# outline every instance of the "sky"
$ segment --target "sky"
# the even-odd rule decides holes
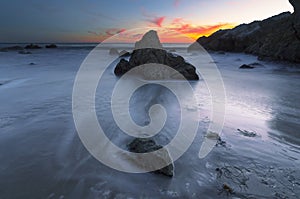
[[[249,23],[255,20],[261,20],[280,13],[287,11],[293,12],[293,7],[289,4],[288,0],[1,0],[0,5],[0,42],[8,42],[12,43],[27,42],[46,42],[50,43],[73,42],[100,42],[117,34],[128,36],[132,29],[149,27],[159,29],[164,29],[164,33],[177,32],[189,38],[196,39],[202,36],[207,36],[220,29],[224,29],[231,28],[243,23]],[[178,37],[174,34],[168,39],[166,35],[162,42],[184,42],[184,39]]]

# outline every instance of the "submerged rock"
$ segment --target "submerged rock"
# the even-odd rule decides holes
[[[147,138],[135,138],[132,142],[128,144],[128,148],[130,152],[139,153],[146,153],[156,151],[160,149],[162,149],[162,151],[163,152],[154,154],[156,155],[155,159],[157,158],[161,161],[163,161],[167,163],[170,162],[172,162],[172,163],[165,167],[154,172],[159,173],[171,177],[174,175],[174,167],[173,162],[167,150],[168,149],[164,149],[161,145],[157,144],[154,140]]]
[[[256,68],[250,65],[244,64],[240,66],[239,69],[253,69]]]
[[[239,133],[240,134],[247,137],[257,137],[258,136],[256,132],[244,130],[238,129],[237,130]]]
[[[145,64],[151,64],[149,63],[166,65],[176,70],[181,74],[188,80],[199,80],[199,77],[196,72],[196,68],[191,64],[186,62],[183,57],[170,53],[163,49],[156,32],[152,30],[143,36],[141,41],[136,42],[135,49],[132,53],[129,61],[122,59],[120,61],[117,65],[115,69],[115,75],[120,76],[124,74],[134,67],[139,66]],[[172,78],[176,79],[179,78],[169,72],[171,74],[167,74],[162,77],[158,74],[159,78],[164,79]],[[146,75],[148,74],[143,74]]]
[[[242,24],[232,29],[220,30],[207,37],[200,37],[196,42],[201,45],[207,50],[220,51],[243,52],[258,55],[260,59],[284,60],[300,63],[300,1],[296,0],[289,0],[293,6],[295,11],[293,14],[286,12],[261,21],[255,21],[249,24]],[[197,47],[196,43],[190,46],[191,49]]]

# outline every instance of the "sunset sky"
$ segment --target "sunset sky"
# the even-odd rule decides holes
[[[204,35],[208,35],[219,29],[231,28],[242,23],[246,23],[267,18],[285,11],[289,11],[293,12],[293,7],[289,4],[288,0],[53,0],[49,1],[41,0],[1,0],[0,7],[0,42],[99,42],[118,33],[126,33],[127,31],[135,28],[148,27],[169,29],[171,31],[177,31],[191,38],[196,39],[200,36]],[[163,42],[184,42],[179,38],[174,38]]]

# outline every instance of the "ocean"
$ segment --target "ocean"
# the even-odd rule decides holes
[[[19,54],[15,51],[0,52],[0,191],[0,198],[127,198],[292,198],[298,198],[300,194],[300,80],[300,66],[291,63],[258,61],[255,56],[237,53],[209,52],[210,61],[202,56],[185,50],[188,44],[165,44],[166,48],[182,56],[188,61],[197,63],[208,69],[213,66],[217,66],[224,83],[226,94],[224,126],[220,135],[222,141],[203,159],[197,156],[212,118],[211,114],[213,101],[210,89],[205,80],[200,75],[200,80],[191,83],[198,104],[193,104],[186,98],[187,107],[180,107],[176,98],[169,90],[165,90],[156,85],[146,86],[137,90],[132,96],[129,109],[133,119],[139,126],[149,122],[148,110],[149,104],[160,103],[166,108],[168,118],[164,127],[154,138],[160,145],[166,145],[175,137],[180,121],[180,109],[199,113],[198,117],[187,117],[186,119],[200,122],[193,143],[184,154],[174,162],[175,176],[171,178],[153,173],[141,173],[137,174],[118,171],[103,164],[90,154],[79,138],[72,113],[72,96],[75,79],[80,66],[96,44],[58,44],[58,49],[46,49],[28,50],[33,54]],[[111,92],[118,79],[113,73],[113,69],[119,58],[114,55],[109,55],[109,49],[113,47],[119,50],[131,50],[134,44],[106,44],[96,50],[99,54],[99,67],[108,67],[101,65],[101,60],[115,60],[106,70],[104,78],[98,84],[95,100],[95,108],[98,120],[111,142],[125,150],[127,145],[132,138],[124,133],[114,122],[111,111]],[[257,63],[254,69],[238,69],[241,64]],[[128,165],[125,159],[116,159],[120,165]],[[115,154],[108,150],[104,151],[113,158]],[[227,190],[226,185],[233,189],[233,193]],[[1,47],[14,45],[1,43]]]

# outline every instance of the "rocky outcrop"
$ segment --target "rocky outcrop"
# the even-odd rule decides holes
[[[199,78],[196,72],[196,68],[191,64],[186,62],[183,57],[169,52],[163,49],[156,32],[151,30],[143,36],[141,41],[136,42],[135,49],[131,54],[129,61],[122,59],[120,61],[117,65],[114,71],[115,75],[120,76],[124,74],[133,68],[140,65],[149,64],[160,64],[169,66],[177,71],[181,74],[188,80],[198,80]],[[161,71],[156,71],[158,77],[162,79],[167,78],[178,79],[178,76],[171,74],[167,74],[163,75],[157,73],[164,73]],[[152,71],[149,67],[144,73],[147,77],[147,71]]]
[[[17,51],[22,51],[24,48],[20,46],[12,46],[8,47],[5,47],[0,49],[0,52]]]
[[[147,153],[159,150],[159,149],[163,149],[161,153],[156,153],[154,158],[153,156],[153,161],[156,160],[163,161],[167,163],[169,162],[173,162],[169,154],[169,152],[160,145],[157,144],[154,140],[147,138],[135,138],[129,145],[128,143],[128,148],[130,152],[139,153]],[[154,172],[159,173],[171,177],[174,175],[174,167],[173,163],[172,163],[167,166],[156,171]]]
[[[42,47],[38,45],[34,44],[29,44],[31,45],[27,45],[26,44],[25,49],[41,49]]]
[[[200,37],[197,41],[197,43],[192,44],[189,48],[189,50],[197,50],[198,44],[202,45],[207,50],[219,51],[242,52],[258,55],[260,59],[270,58],[276,60],[283,60],[300,63],[300,8],[298,0],[289,0],[294,7],[295,12],[293,14],[286,12],[261,21],[255,21],[249,24],[242,24],[232,29],[224,30],[220,30],[208,37]]]
[[[294,8],[294,13],[299,14],[300,14],[300,1],[298,0],[289,0],[289,1]]]
[[[293,20],[293,27],[296,33],[298,39],[300,39],[300,1],[298,0],[289,0],[293,7],[294,7]]]

